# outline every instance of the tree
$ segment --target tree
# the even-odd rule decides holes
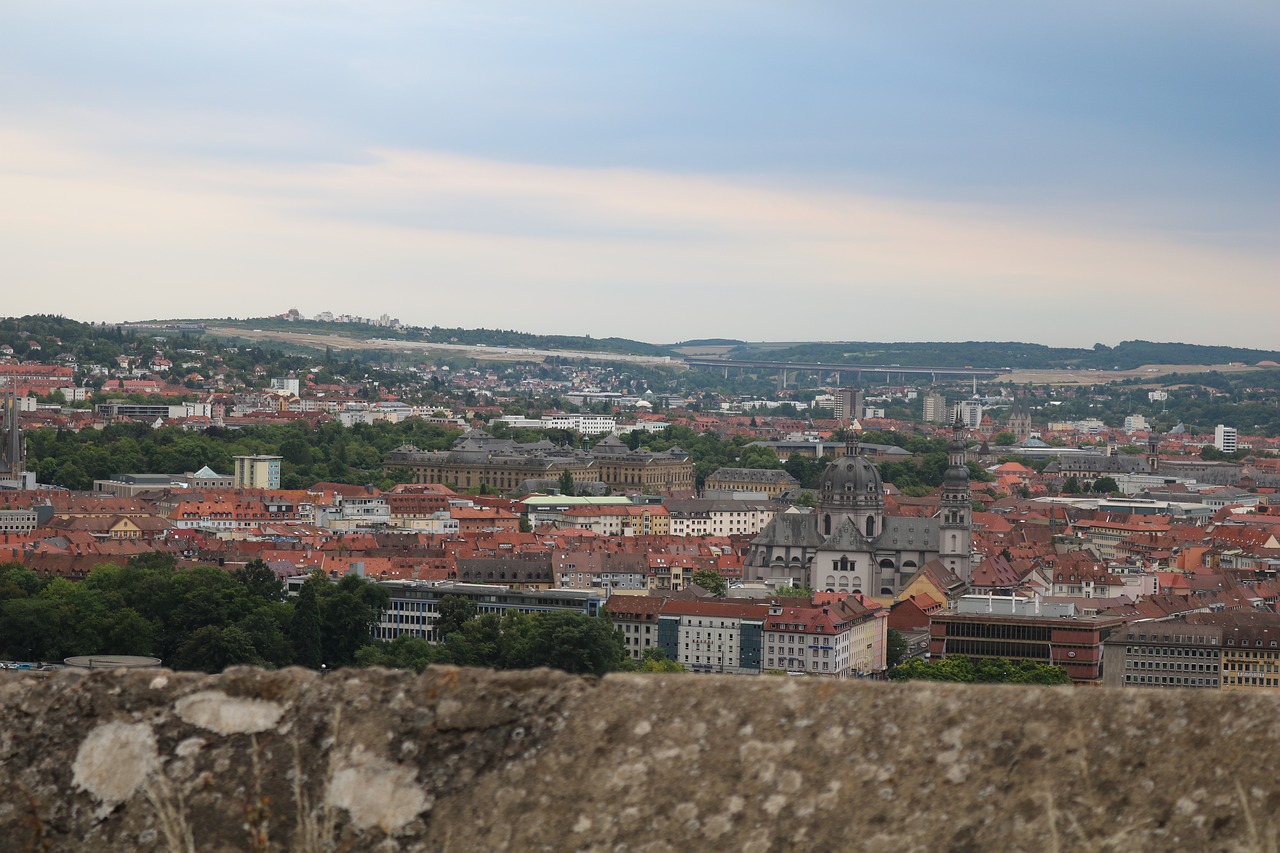
[[[435,659],[435,648],[424,639],[407,634],[403,634],[389,642],[375,642],[362,647],[357,653],[356,661],[359,666],[378,666],[401,669],[411,669],[420,674]]]
[[[1072,495],[1079,494],[1081,490],[1078,478],[1074,476],[1068,476],[1064,482],[1062,493]]]
[[[573,496],[575,493],[575,486],[573,477],[570,471],[566,468],[562,472],[559,479],[559,490],[562,495],[567,496]]]
[[[320,614],[317,596],[317,585],[325,582],[317,578],[311,578],[303,584],[296,601],[290,626],[290,640],[295,664],[317,670],[323,662],[322,651]]]
[[[692,578],[693,583],[717,596],[724,596],[728,591],[728,582],[719,572],[708,569],[699,569],[694,572]]]
[[[215,625],[207,625],[197,630],[182,644],[174,661],[174,668],[200,670],[210,673],[217,673],[231,665],[260,663],[252,642],[247,634],[235,626],[219,627]]]
[[[1104,493],[1108,494],[1121,491],[1117,482],[1112,476],[1104,476],[1095,480],[1092,484],[1092,490],[1096,493]]]
[[[749,446],[744,448],[738,460],[738,466],[743,468],[760,469],[783,469],[783,464],[772,449],[764,446]]]
[[[800,586],[780,586],[775,589],[775,594],[780,597],[812,598],[813,592],[812,588]]]
[[[685,667],[677,661],[670,660],[662,648],[654,646],[644,649],[637,671],[646,672],[675,673],[687,671]]]
[[[601,675],[622,669],[626,655],[624,641],[606,616],[593,616],[567,611],[551,611],[524,616],[512,614],[504,621],[503,630],[512,636],[506,643],[507,653],[504,663],[508,668],[523,668],[547,666],[572,673]]]
[[[331,667],[351,665],[355,663],[358,649],[373,639],[373,631],[389,601],[389,593],[378,585],[354,574],[348,574],[335,584],[327,584],[316,591],[320,610],[321,638],[324,663]]]
[[[284,585],[262,559],[255,559],[248,562],[244,567],[233,572],[232,577],[238,582],[243,585],[250,595],[269,601],[284,601],[285,594]]]
[[[475,604],[471,599],[457,595],[446,595],[440,600],[437,617],[434,624],[435,637],[436,643],[444,642],[448,636],[459,630],[476,616],[477,610]]]
[[[1013,432],[1003,431],[994,435],[992,442],[995,446],[1000,446],[1005,447],[1014,445],[1017,441],[1017,437]]]
[[[886,643],[886,663],[889,668],[896,667],[905,660],[907,651],[907,642],[901,633],[895,629],[891,628],[887,630]]]
[[[267,602],[235,623],[234,627],[244,632],[251,642],[260,661],[265,665],[280,667],[290,665],[293,661],[293,655],[285,630],[289,617],[289,606],[279,602]]]

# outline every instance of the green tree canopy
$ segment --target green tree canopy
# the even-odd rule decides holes
[[[724,596],[728,591],[728,582],[719,572],[708,569],[698,569],[692,574],[692,582],[716,596]]]
[[[925,680],[973,683],[1013,683],[1054,685],[1071,683],[1070,677],[1062,667],[1028,661],[1014,662],[1002,659],[985,659],[973,660],[965,656],[956,655],[928,663],[915,657],[890,670],[889,677],[895,680]]]

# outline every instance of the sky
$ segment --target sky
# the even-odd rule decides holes
[[[1280,4],[1272,2],[880,2],[595,0],[521,2],[358,0],[0,1],[0,272],[7,315],[54,313],[95,321],[333,313],[398,316],[405,323],[628,337],[662,344],[707,336],[760,340],[1016,340],[1074,347],[1136,339],[1280,348]]]

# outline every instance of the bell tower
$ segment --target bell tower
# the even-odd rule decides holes
[[[971,575],[972,515],[972,497],[969,480],[970,476],[966,461],[966,444],[963,433],[964,427],[958,412],[952,426],[952,439],[948,445],[948,467],[945,472],[942,486],[939,543],[939,558],[956,575],[967,583]]]

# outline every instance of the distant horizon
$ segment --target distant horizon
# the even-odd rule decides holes
[[[650,340],[619,333],[606,335],[573,333],[558,331],[533,331],[519,328],[458,324],[422,324],[406,322],[401,316],[401,325],[421,329],[436,327],[494,331],[541,336],[555,336],[629,340],[654,346],[675,347],[717,340],[723,340],[744,344],[825,344],[848,343],[873,344],[963,344],[967,343],[990,344],[1013,343],[1057,349],[1072,349],[1091,350],[1098,342],[1112,349],[1124,343],[1140,342],[1163,345],[1179,345],[1244,349],[1264,353],[1280,354],[1280,342],[1273,348],[1247,346],[1242,344],[1218,342],[1213,343],[1173,340],[1156,340],[1148,338],[1129,338],[1111,343],[1096,340],[1087,344],[1047,344],[1032,340],[974,338],[949,340],[932,339],[902,340],[844,339],[759,339],[729,338],[720,334],[669,342]],[[228,317],[178,317],[104,321],[83,319],[62,314],[80,322],[95,322],[120,325],[157,323],[208,322],[227,321]],[[245,323],[255,320],[280,320],[279,315],[262,315],[254,317],[231,317],[232,322]],[[312,316],[304,316],[300,322],[316,322]],[[376,329],[385,327],[370,326],[371,337]],[[364,324],[347,324],[359,327]]]

